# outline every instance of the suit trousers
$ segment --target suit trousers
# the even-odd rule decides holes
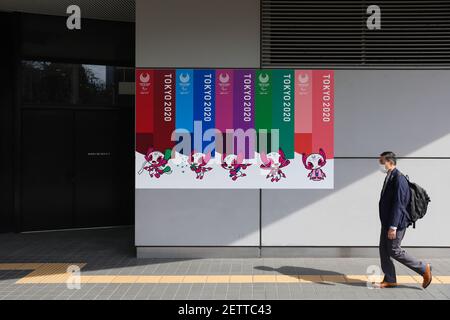
[[[401,243],[404,237],[407,228],[397,229],[396,239],[392,240],[388,239],[388,229],[383,227],[382,226],[380,238],[379,249],[382,270],[384,274],[384,281],[392,283],[397,283],[395,267],[391,258],[395,259],[395,260],[421,275],[425,273],[426,264],[409,255],[405,250],[401,248]]]

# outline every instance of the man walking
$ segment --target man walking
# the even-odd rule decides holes
[[[405,233],[406,229],[410,223],[407,211],[407,207],[410,200],[410,191],[408,182],[405,177],[396,167],[397,160],[396,156],[393,152],[388,151],[381,153],[379,160],[381,171],[387,174],[382,188],[379,204],[379,213],[382,227],[381,231],[379,247],[381,266],[384,275],[384,279],[379,285],[380,288],[396,287],[397,285],[395,266],[391,258],[392,258],[423,276],[423,288],[428,287],[432,280],[431,265],[417,260],[401,248],[401,243]]]

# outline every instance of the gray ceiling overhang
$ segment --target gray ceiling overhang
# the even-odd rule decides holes
[[[67,15],[66,12],[68,6],[73,5],[78,5],[81,10],[82,18],[88,18],[105,20],[135,22],[135,0],[0,0],[0,11],[24,12],[26,13],[43,14],[61,16]]]

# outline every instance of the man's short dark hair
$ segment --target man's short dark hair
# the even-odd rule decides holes
[[[385,151],[380,154],[381,157],[384,157],[385,160],[390,161],[395,165],[396,165],[397,161],[397,157],[395,153],[391,151]]]

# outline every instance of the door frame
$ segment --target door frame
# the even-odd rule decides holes
[[[26,60],[45,61],[73,64],[88,64],[129,67],[135,69],[135,63],[134,45],[125,53],[122,52],[113,58],[106,60],[100,56],[94,54],[85,60],[70,54],[66,58],[56,57],[47,57],[48,53],[43,56],[36,52],[26,52],[27,49],[23,46],[24,22],[32,16],[39,16],[43,22],[59,19],[62,24],[65,19],[62,17],[30,14],[18,12],[9,13],[12,18],[11,32],[13,36],[13,60],[8,62],[13,65],[12,85],[13,89],[13,122],[12,126],[13,138],[13,149],[11,157],[13,164],[12,172],[13,170],[12,200],[13,204],[12,213],[12,224],[9,229],[17,233],[22,232],[22,167],[21,158],[22,152],[22,110],[31,109],[98,110],[121,110],[124,108],[131,108],[132,116],[134,120],[134,105],[101,106],[85,105],[38,105],[22,104],[21,94],[22,86],[22,61]],[[113,23],[118,25],[122,25],[120,36],[121,40],[135,38],[134,23],[130,23],[89,19],[94,23],[101,25],[107,25]],[[79,47],[84,45],[83,40],[77,40]],[[42,37],[51,39],[51,34],[49,33]],[[88,34],[93,33],[92,28],[87,31],[82,31]],[[86,49],[89,49],[96,44],[90,43]],[[112,42],[117,43],[117,40],[111,39]],[[133,193],[134,195],[134,177],[133,179]]]

